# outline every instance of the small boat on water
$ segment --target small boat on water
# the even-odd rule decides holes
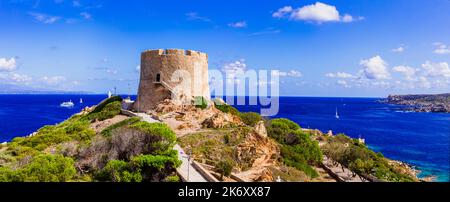
[[[69,108],[74,106],[74,103],[70,100],[71,101],[61,103],[60,106],[63,107]]]
[[[340,119],[339,118],[338,112],[336,107],[336,114],[335,115],[336,119]]]
[[[81,97],[79,103],[82,104],[83,102],[82,98]]]

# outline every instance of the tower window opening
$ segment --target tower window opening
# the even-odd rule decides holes
[[[161,82],[161,78],[160,73],[157,73],[156,76],[156,80],[154,81],[158,82]]]

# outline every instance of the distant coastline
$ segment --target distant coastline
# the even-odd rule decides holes
[[[407,111],[424,112],[448,113],[450,113],[450,93],[445,93],[443,94],[428,94],[406,95],[390,95],[385,99],[381,100],[381,102],[392,104],[410,106],[406,108]]]

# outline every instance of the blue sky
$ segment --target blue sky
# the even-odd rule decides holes
[[[137,70],[140,60],[140,52],[147,49],[174,48],[199,50],[209,54],[209,68],[225,71],[232,69],[277,69],[281,71],[279,84],[281,95],[315,96],[385,96],[392,93],[433,93],[450,92],[450,0],[419,1],[415,0],[370,0],[310,1],[305,0],[285,1],[281,0],[273,1],[205,1],[201,0],[181,1],[29,0],[0,0],[0,83],[59,90],[78,90],[104,93],[116,86],[119,92],[126,93],[130,84],[132,93],[136,92],[139,75]]]

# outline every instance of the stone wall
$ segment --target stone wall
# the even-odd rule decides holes
[[[206,98],[210,98],[208,79],[208,58],[207,54],[201,52],[189,50],[171,49],[164,50],[163,49],[144,51],[141,55],[141,65],[140,80],[137,99],[134,108],[139,111],[146,111],[155,107],[159,102],[169,98],[181,100],[189,100],[194,96],[202,96]],[[160,82],[155,81],[158,73],[160,76]],[[181,83],[188,84],[184,86],[180,86]]]

